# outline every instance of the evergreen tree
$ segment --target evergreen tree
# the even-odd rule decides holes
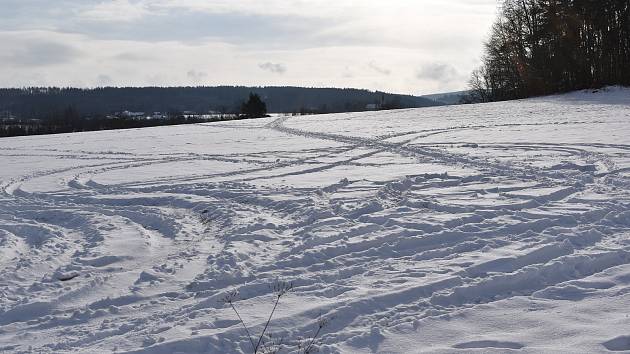
[[[267,116],[267,108],[266,103],[262,101],[261,97],[257,94],[250,92],[248,101],[244,103],[241,108],[241,113],[243,117],[250,118],[259,118]]]

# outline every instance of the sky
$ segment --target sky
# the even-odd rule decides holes
[[[417,95],[466,89],[469,74],[480,62],[483,45],[496,14],[497,0],[169,0],[0,0],[0,87],[49,86],[95,87],[102,86],[212,86],[221,85],[333,87],[349,87]]]

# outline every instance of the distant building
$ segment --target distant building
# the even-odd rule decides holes
[[[147,118],[157,120],[163,119],[167,119],[168,117],[168,115],[164,113],[160,112],[153,112],[153,114],[149,117]]]
[[[13,115],[12,115],[10,111],[6,110],[7,111],[0,111],[0,119],[4,120],[11,121],[15,120],[17,118]]]
[[[122,117],[138,119],[140,118],[144,118],[146,116],[145,113],[146,112],[139,112],[123,111],[121,114]]]

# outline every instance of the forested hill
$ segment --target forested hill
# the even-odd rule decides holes
[[[439,103],[425,98],[405,95],[397,95],[354,89],[279,87],[185,87],[105,88],[85,89],[71,88],[44,88],[0,89],[0,111],[22,119],[45,119],[71,106],[83,116],[99,116],[123,111],[146,112],[179,112],[190,111],[198,113],[205,113],[212,111],[223,113],[238,112],[241,104],[251,92],[259,94],[267,104],[269,112],[286,113],[298,112],[319,113],[328,113],[366,110],[368,106],[382,108],[408,108],[440,105]]]
[[[492,29],[489,39],[485,45],[485,53],[482,66],[473,73],[471,81],[472,101],[498,101],[613,85],[630,86],[630,0],[502,0],[499,15]]]

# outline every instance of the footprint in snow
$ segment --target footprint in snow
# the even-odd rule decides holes
[[[513,349],[517,350],[526,347],[522,344],[514,342],[501,341],[487,340],[483,340],[481,341],[473,341],[454,345],[453,347],[457,349],[481,349],[486,348],[509,349]]]
[[[610,351],[619,352],[630,351],[630,336],[621,336],[616,338],[615,338],[601,344],[604,346],[604,347]]]

